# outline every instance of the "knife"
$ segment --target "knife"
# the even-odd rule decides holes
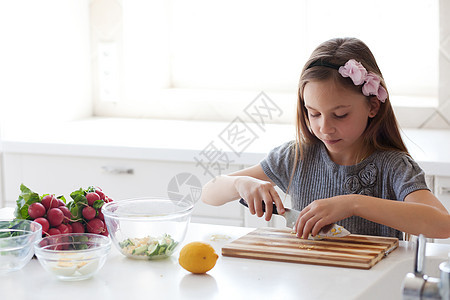
[[[272,213],[275,214],[279,215],[285,218],[286,220],[286,227],[293,228],[299,216],[300,212],[296,210],[288,208],[285,208],[285,213],[283,214],[279,214],[276,206],[274,202],[273,204],[273,208]],[[242,198],[238,201],[244,206],[248,207],[248,205],[246,201]],[[263,205],[263,212],[265,212],[265,205]]]
[[[312,238],[317,239],[321,239],[325,237],[343,237],[348,235],[351,233],[346,229],[339,225],[333,223],[325,226],[321,229],[317,235]],[[293,228],[299,216],[300,211],[293,209],[289,208],[285,208],[285,214],[279,214],[276,207],[275,203],[273,203],[272,213],[284,217],[286,221],[286,227]],[[242,198],[238,201],[244,206],[248,207],[247,202]],[[263,205],[263,212],[265,212],[265,205]]]

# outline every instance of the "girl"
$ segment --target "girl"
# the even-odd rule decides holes
[[[442,204],[427,188],[422,170],[410,157],[401,137],[381,72],[369,48],[360,40],[353,38],[328,40],[315,49],[301,73],[298,94],[296,129],[297,138],[272,150],[261,163],[226,176],[220,176],[209,182],[203,188],[202,199],[206,204],[219,205],[242,197],[247,201],[251,214],[263,216],[263,204],[266,208],[265,219],[270,220],[274,202],[279,213],[284,213],[283,203],[273,186],[278,185],[282,191],[291,195],[293,207],[302,211],[294,228],[299,237],[315,236],[325,225],[336,223],[348,229],[351,233],[397,237],[402,238],[402,231],[414,235],[423,234],[430,238],[450,238],[450,216]]]

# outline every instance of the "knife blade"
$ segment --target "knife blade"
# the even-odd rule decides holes
[[[339,225],[333,223],[325,226],[321,229],[317,235],[312,238],[317,239],[321,239],[327,237],[343,237],[348,235],[351,233],[346,229]],[[283,214],[278,213],[275,203],[273,203],[272,213],[281,216],[285,218],[286,222],[286,227],[293,228],[300,214],[300,211],[293,209],[285,207],[285,213]],[[242,198],[238,201],[244,206],[248,207],[247,202]],[[263,205],[263,212],[265,212],[265,205]]]
[[[300,213],[299,211],[293,209],[287,208],[285,208],[285,213],[283,214],[279,214],[276,206],[274,202],[273,204],[273,208],[272,213],[284,217],[286,220],[286,227],[293,228]],[[238,201],[244,206],[248,207],[248,205],[246,201],[242,198]],[[265,212],[265,205],[263,205],[263,212]]]

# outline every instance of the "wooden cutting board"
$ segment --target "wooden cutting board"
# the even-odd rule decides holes
[[[234,257],[289,262],[321,265],[365,269],[369,269],[382,259],[386,255],[397,248],[399,242],[397,238],[360,235],[356,235],[352,234],[346,237],[338,238],[328,238],[321,240],[307,240],[297,238],[291,229],[269,228],[259,228],[235,240],[222,248],[222,255]]]

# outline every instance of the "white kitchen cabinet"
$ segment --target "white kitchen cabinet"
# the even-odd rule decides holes
[[[0,148],[0,208],[2,207],[2,203],[6,202],[5,201],[5,193],[3,181],[4,180],[3,173],[3,154],[1,151],[1,145]]]
[[[428,187],[433,194],[435,193],[435,176],[431,175],[426,175],[425,178],[426,183]]]
[[[442,176],[435,176],[434,181],[434,187],[435,191],[434,192],[436,196],[442,203],[446,208],[449,212],[450,210],[450,177]]]
[[[22,183],[40,194],[48,193],[63,194],[67,199],[71,192],[81,187],[86,188],[91,185],[99,186],[113,199],[119,201],[123,199],[149,196],[158,197],[168,197],[168,192],[173,186],[169,187],[169,183],[180,173],[190,173],[199,179],[202,186],[209,179],[204,174],[204,169],[198,167],[195,163],[113,158],[81,157],[58,155],[26,154],[5,153],[4,158],[4,171],[6,175],[4,179],[6,200],[4,206],[14,206],[20,192],[19,188]],[[201,222],[239,226],[243,226],[243,208],[236,202],[217,207],[207,205],[198,200],[195,205],[192,218],[193,222]],[[189,186],[180,186],[179,194],[189,193]],[[232,172],[243,166],[232,165],[228,167],[227,172]]]
[[[444,176],[435,176],[434,179],[434,193],[436,196],[446,208],[450,213],[450,177]],[[450,244],[450,239],[434,239],[435,242],[439,243],[443,243]]]
[[[426,178],[427,184],[431,191],[441,202],[445,206],[448,211],[450,211],[450,177],[442,176],[437,176],[427,175]],[[450,239],[426,239],[430,242],[450,244]],[[418,237],[414,236],[410,236],[408,240],[414,240]]]

